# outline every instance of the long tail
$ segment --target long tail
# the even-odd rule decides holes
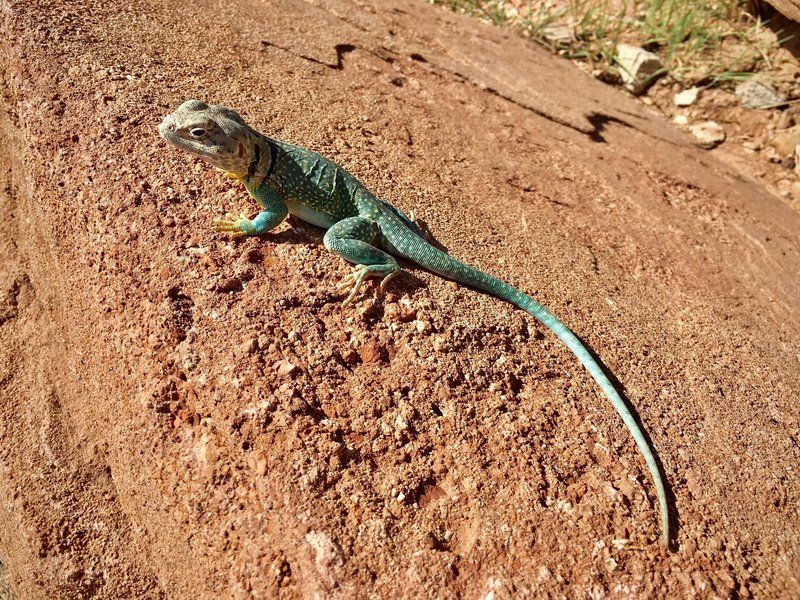
[[[628,407],[587,348],[571,330],[543,306],[526,294],[499,279],[455,259],[427,243],[416,235],[410,236],[399,227],[384,228],[384,234],[399,253],[427,269],[447,278],[481,290],[511,303],[531,314],[552,331],[576,356],[604,392],[630,432],[644,458],[656,489],[662,529],[662,545],[668,548],[670,537],[668,511],[665,487],[652,450],[645,439],[643,432],[631,413]]]
[[[661,521],[662,531],[661,544],[668,548],[670,537],[668,511],[665,487],[652,450],[644,436],[643,432],[631,413],[628,407],[586,347],[569,328],[543,306],[525,294],[506,284],[507,290],[497,295],[511,302],[534,316],[557,335],[576,356],[604,392],[630,432],[636,444],[643,456],[655,485]]]

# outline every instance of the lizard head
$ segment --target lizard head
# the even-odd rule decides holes
[[[221,105],[210,105],[197,100],[188,100],[182,104],[171,114],[165,117],[159,128],[160,135],[170,143],[202,158],[219,169],[243,176],[251,170],[254,157],[255,132],[247,125],[238,113]]]

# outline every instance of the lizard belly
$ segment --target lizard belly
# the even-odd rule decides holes
[[[296,216],[304,221],[326,229],[332,226],[338,220],[328,214],[317,210],[297,201],[286,199],[285,201],[290,213]]]

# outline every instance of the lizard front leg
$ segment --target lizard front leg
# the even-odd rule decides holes
[[[237,216],[226,214],[225,218],[213,220],[212,227],[213,231],[229,233],[232,239],[248,235],[261,235],[273,229],[283,221],[288,214],[288,207],[279,194],[265,184],[254,186],[246,179],[241,179],[251,196],[256,200],[263,210],[252,220],[243,215]]]
[[[325,247],[341,256],[350,262],[359,265],[355,271],[344,279],[340,285],[340,289],[350,289],[350,293],[344,301],[343,306],[349,304],[356,294],[365,278],[372,276],[382,276],[382,280],[380,286],[382,291],[385,286],[400,270],[397,260],[389,254],[372,245],[379,232],[379,227],[374,221],[361,217],[350,217],[336,223],[328,229],[323,240]]]

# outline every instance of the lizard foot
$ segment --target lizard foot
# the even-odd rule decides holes
[[[223,176],[230,179],[233,179],[241,183],[243,182],[244,177],[232,172],[224,171]]]
[[[216,170],[222,172],[223,176],[227,178],[236,180],[241,183],[245,177],[238,174],[215,167]]]
[[[252,228],[252,221],[243,214],[236,216],[226,213],[225,218],[221,219],[215,219],[212,223],[212,230],[216,232],[228,233],[231,239],[242,237],[248,234]]]
[[[372,276],[382,276],[383,278],[380,284],[380,290],[383,292],[387,283],[400,272],[395,265],[359,265],[352,273],[345,277],[337,287],[341,292],[350,289],[349,294],[343,302],[342,307],[347,306],[353,299],[366,278]]]

